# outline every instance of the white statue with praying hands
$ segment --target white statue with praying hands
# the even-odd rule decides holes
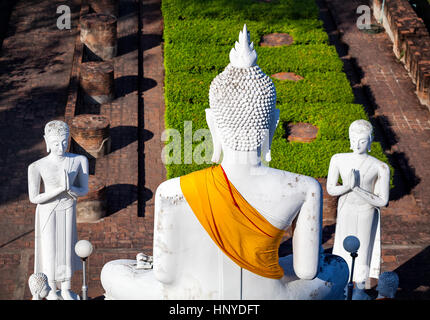
[[[276,107],[276,92],[273,82],[256,64],[257,55],[245,26],[230,54],[230,64],[212,81],[209,92],[210,109],[206,109],[206,119],[212,135],[214,150],[212,161],[218,163],[223,155],[221,163],[214,166],[163,182],[157,189],[155,197],[153,261],[153,270],[135,270],[136,260],[114,260],[103,266],[101,277],[106,297],[110,299],[343,299],[345,286],[348,279],[347,264],[339,256],[323,254],[321,243],[322,215],[322,193],[320,184],[313,178],[264,166],[261,157],[270,162],[270,151],[271,141],[279,120],[279,111]],[[286,229],[294,223],[293,255],[279,258],[278,250]]]
[[[35,218],[35,242],[34,273],[43,273],[47,276],[50,289],[47,300],[77,300],[77,295],[71,291],[71,279],[73,272],[81,268],[80,258],[76,255],[74,248],[77,238],[76,215],[76,197],[87,195],[88,191],[88,159],[84,156],[66,152],[68,144],[69,128],[65,122],[55,120],[46,124],[44,134],[48,155],[28,166],[28,178],[29,198],[32,203],[37,204]],[[56,294],[57,285],[61,290],[61,295]],[[41,192],[41,182],[43,182],[43,192]]]
[[[367,154],[370,149],[373,138],[373,128],[368,121],[360,119],[352,122],[349,128],[350,147],[353,152],[336,154],[331,158],[327,181],[327,192],[333,196],[340,196],[338,201],[337,216],[334,244],[332,253],[343,257],[347,262],[351,271],[351,256],[342,246],[345,237],[352,235],[357,237],[360,243],[354,269],[353,279],[354,283],[368,283],[369,278],[378,278],[380,271],[380,259],[381,255],[380,242],[380,207],[387,206],[389,199],[390,177],[390,171],[387,164]],[[340,176],[342,180],[342,185],[337,184]]]

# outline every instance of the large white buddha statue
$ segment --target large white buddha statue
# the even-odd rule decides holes
[[[321,186],[314,178],[270,168],[262,163],[261,158],[269,162],[271,141],[279,119],[279,111],[276,107],[276,92],[273,82],[256,64],[257,56],[245,27],[230,54],[230,64],[211,83],[209,94],[210,108],[206,110],[206,119],[213,138],[214,151],[212,161],[216,163],[222,158],[221,164],[164,182],[157,188],[155,199],[154,241],[153,250],[153,269],[136,269],[137,260],[117,260],[109,262],[102,268],[101,279],[107,299],[343,299],[348,276],[347,263],[338,256],[323,254],[321,244],[322,208]],[[294,223],[293,254],[279,259],[278,250],[285,230]]]
[[[390,172],[388,165],[381,161],[367,154],[370,149],[373,138],[373,128],[367,120],[356,120],[349,126],[350,147],[353,152],[336,154],[331,158],[327,181],[327,192],[333,196],[339,196],[334,244],[332,253],[343,257],[351,268],[352,259],[350,255],[343,247],[343,240],[348,236],[352,235],[358,238],[360,242],[354,269],[353,281],[357,283],[365,283],[370,277],[378,279],[380,271],[380,258],[381,254],[380,243],[380,212],[379,208],[387,205],[389,200]],[[339,175],[342,179],[342,184],[338,185]]]
[[[44,137],[49,155],[29,165],[28,170],[28,180],[29,198],[32,203],[37,204],[35,220],[35,242],[34,273],[43,273],[47,276],[50,289],[47,300],[73,300],[77,298],[76,294],[71,291],[71,278],[74,271],[81,268],[81,263],[79,258],[75,253],[74,247],[77,240],[76,215],[76,197],[87,195],[88,191],[88,161],[85,156],[67,153],[69,130],[67,124],[61,121],[55,120],[46,124]],[[61,296],[56,295],[57,284],[61,289]],[[44,191],[39,190],[43,180]]]

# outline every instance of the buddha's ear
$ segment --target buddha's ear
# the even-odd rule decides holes
[[[209,129],[211,133],[213,145],[213,152],[211,161],[215,163],[218,163],[220,159],[222,150],[222,146],[218,136],[217,127],[214,114],[212,109],[208,108],[206,110],[205,108],[206,115],[206,119]]]
[[[274,133],[279,123],[280,115],[280,110],[276,108],[275,109],[271,116],[269,132],[265,135],[264,141],[262,145],[262,153],[266,162],[270,162],[271,160],[271,146]]]
[[[273,128],[270,133],[270,144],[271,144],[274,133],[279,123],[280,119],[280,109],[275,108],[274,113],[273,111],[272,117],[273,117],[271,121],[273,124]]]
[[[371,135],[369,135],[369,139],[368,148],[367,148],[369,153],[370,151],[371,153],[371,145],[373,141],[373,138],[375,138]]]
[[[44,138],[46,146],[47,151],[49,154],[50,150],[48,140],[46,136],[44,134]]]

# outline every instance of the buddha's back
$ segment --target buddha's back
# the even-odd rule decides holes
[[[180,178],[174,178],[163,183],[157,188],[155,210],[154,245],[154,269],[156,278],[164,283],[170,298],[186,297],[191,298],[197,293],[202,298],[239,299],[248,296],[256,299],[271,298],[288,299],[288,292],[285,287],[288,279],[295,278],[291,258],[287,269],[288,276],[280,279],[272,279],[260,276],[240,267],[219,249],[200,223],[181,190]],[[321,199],[321,189],[319,183],[313,178],[265,167],[261,167],[248,176],[232,174],[232,180],[226,171],[229,182],[238,190],[245,200],[275,227],[282,230],[286,230],[305,204],[309,204],[315,211]],[[313,211],[305,210],[304,214],[313,213],[300,224],[310,222],[313,226],[314,241],[319,240],[318,226],[321,218]],[[307,270],[308,266],[318,265],[318,252],[315,258],[307,261],[306,265],[297,264],[303,278],[313,278],[312,270]],[[307,247],[299,251],[312,253],[312,247]],[[312,238],[308,233],[308,241]],[[255,291],[256,286],[261,289]],[[320,250],[317,244],[316,251]],[[279,292],[274,297],[274,292]]]

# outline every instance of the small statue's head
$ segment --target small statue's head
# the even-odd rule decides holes
[[[246,25],[239,35],[239,40],[232,49],[230,53],[230,63],[221,74],[215,77],[210,86],[209,97],[210,109],[206,109],[206,118],[213,138],[214,146],[213,162],[218,162],[222,148],[228,147],[236,151],[248,151],[259,150],[265,157],[266,161],[270,161],[270,149],[271,141],[279,119],[279,111],[276,107],[276,90],[272,81],[260,68],[256,63],[257,55],[250,40]]]
[[[371,123],[365,120],[361,119],[360,120],[356,120],[352,122],[349,128],[350,148],[354,153],[361,154],[371,150],[371,144],[373,140],[373,129]]]
[[[69,127],[65,122],[57,120],[47,122],[44,132],[44,136],[47,148],[47,152],[54,152],[56,155],[61,156],[66,152],[68,144],[69,131]]]
[[[378,283],[376,289],[381,296],[388,298],[394,299],[396,293],[399,285],[399,279],[398,275],[394,272],[384,272],[379,276]]]
[[[46,275],[43,273],[33,273],[29,278],[28,282],[30,290],[31,293],[34,298],[39,299],[37,298],[42,299],[46,297],[51,289],[48,283],[48,279]]]

